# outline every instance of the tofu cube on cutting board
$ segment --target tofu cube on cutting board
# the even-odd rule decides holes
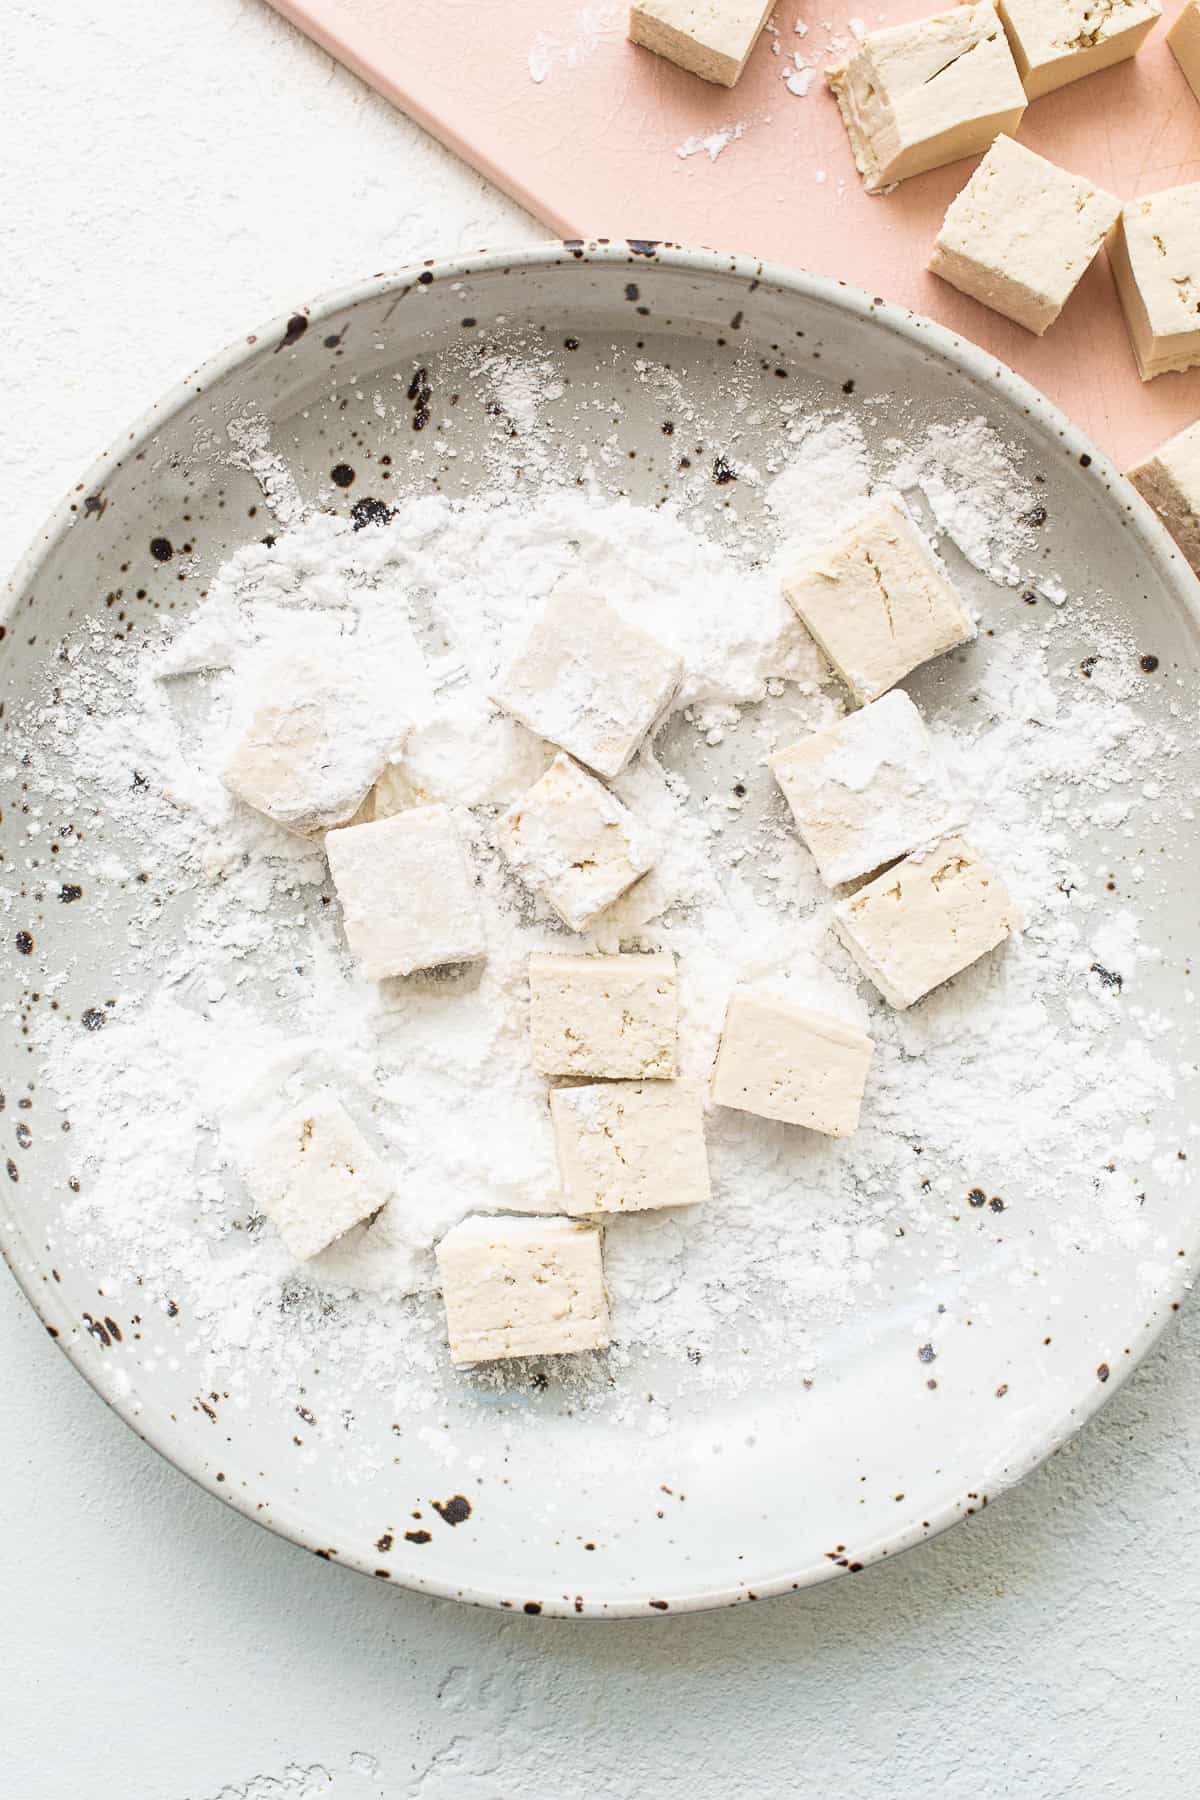
[[[736,85],[775,0],[682,0],[632,0],[627,31],[631,42],[654,52],[707,81],[728,87]]]
[[[675,959],[672,953],[592,955],[546,952],[530,956],[532,1063],[539,1073],[613,1079],[668,1079],[676,1074],[678,1006]]]
[[[1200,363],[1200,184],[1188,184],[1128,202],[1121,210],[1108,242],[1109,257],[1140,376],[1145,382],[1163,373],[1185,370]]]
[[[571,1215],[612,1213],[701,1204],[711,1198],[702,1101],[698,1086],[688,1080],[644,1082],[608,1082],[552,1089],[550,1100],[566,1212]]]
[[[387,818],[330,832],[324,841],[349,947],[367,978],[374,981],[458,962],[477,960],[485,954],[484,927],[472,873],[449,812],[443,805],[412,808]]]
[[[1100,249],[1121,208],[1117,199],[1001,134],[949,208],[929,262],[929,270],[963,292],[1039,336],[1053,324]]]
[[[893,867],[834,908],[836,929],[860,967],[892,1006],[903,1010],[1001,944],[1020,924],[1018,911],[999,877],[961,838],[952,838]]]
[[[1000,132],[1014,133],[1026,108],[1026,95],[1005,32],[992,0],[955,6],[913,22],[868,32],[843,64],[827,70],[827,80],[838,103],[865,188],[874,194],[900,181],[986,150]]]
[[[1195,95],[1200,99],[1200,0],[1188,0],[1168,34],[1169,45]]]
[[[712,1095],[717,1104],[837,1137],[847,1137],[857,1129],[867,1074],[874,1049],[874,1041],[841,1020],[782,998],[738,988],[730,997],[712,1079]]]
[[[1159,515],[1194,570],[1200,575],[1200,421],[1170,439],[1150,456],[1127,471],[1128,478]]]
[[[841,539],[782,585],[784,594],[859,705],[876,699],[919,665],[975,637],[977,627],[904,508],[890,498],[877,505]]]
[[[962,810],[929,733],[915,705],[904,691],[896,690],[770,757],[770,766],[788,802],[800,834],[815,859],[823,881],[834,887],[870,875],[890,862],[946,835],[961,822]]]
[[[1028,98],[1033,100],[1071,82],[1110,67],[1134,55],[1162,14],[1157,0],[1055,0],[996,0]]]
[[[609,1312],[603,1277],[600,1232],[581,1220],[562,1217],[475,1217],[465,1219],[442,1238],[435,1250],[446,1312],[451,1360],[455,1365],[521,1356],[571,1353],[605,1347],[609,1340]]]

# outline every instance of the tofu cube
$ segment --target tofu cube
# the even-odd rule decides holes
[[[299,836],[315,836],[352,818],[389,760],[401,747],[413,724],[411,709],[383,677],[383,671],[300,655],[288,655],[271,659],[255,669],[236,706],[242,716],[222,778],[226,787],[250,806]]]
[[[921,664],[975,637],[977,627],[904,508],[889,499],[879,504],[833,547],[784,585],[783,593],[859,704],[873,701]]]
[[[1147,459],[1127,471],[1128,478],[1159,515],[1194,570],[1200,575],[1200,426],[1199,422],[1188,427],[1164,444]]]
[[[931,271],[964,293],[1040,336],[1053,324],[1100,249],[1119,212],[1120,201],[1001,134],[948,210],[928,265]]]
[[[675,961],[673,953],[584,955],[545,952],[530,956],[532,1058],[535,1069],[546,1075],[570,1075],[616,1079],[666,1079],[676,1075],[678,1006]]]
[[[1169,45],[1195,95],[1200,99],[1200,0],[1188,0],[1167,35]]]
[[[1200,183],[1163,191],[1125,204],[1111,233],[1107,248],[1140,376],[1144,382],[1166,372],[1185,370],[1200,363]]]
[[[544,894],[565,925],[580,932],[651,867],[655,854],[649,837],[626,807],[603,784],[561,753],[542,777],[498,822],[498,843],[509,863],[529,886]]]
[[[627,31],[630,41],[654,52],[707,81],[731,88],[736,84],[775,0],[723,0],[632,0]]]
[[[1158,0],[995,0],[1027,95],[1031,101],[1067,84],[1132,57],[1162,14]]]
[[[472,873],[447,808],[440,806],[416,807],[382,820],[346,827],[328,834],[325,846],[350,948],[367,979],[376,980],[453,963],[475,960],[486,954],[484,930]]]
[[[566,1217],[487,1217],[475,1215],[464,1220],[441,1239],[436,1254],[446,1311],[451,1361],[457,1365],[522,1356],[565,1354],[606,1347],[609,1341],[609,1315],[603,1275],[600,1232],[592,1225]]]
[[[1002,881],[961,838],[953,837],[898,864],[834,908],[836,929],[862,970],[892,1006],[902,1010],[979,959],[1020,928],[1019,915]]]
[[[499,678],[492,697],[508,713],[600,775],[611,778],[619,774],[668,707],[682,675],[681,659],[637,627],[629,624],[598,596],[560,588],[549,598],[534,621],[520,650]]]
[[[701,1094],[694,1082],[659,1081],[646,1083],[616,1082],[557,1088],[549,1094],[566,1212],[571,1215],[636,1211],[701,1204],[711,1197]]]
[[[831,886],[858,880],[916,849],[942,838],[962,822],[962,809],[919,712],[907,694],[898,689],[771,757],[770,765],[788,801],[801,837],[812,852],[823,880]]]
[[[844,64],[828,69],[826,78],[837,100],[866,191],[875,193],[895,183],[986,150],[998,134],[1015,132],[1026,106],[1026,95],[993,0],[954,7],[912,22],[866,33]]]
[[[384,1207],[394,1191],[386,1170],[340,1102],[329,1096],[315,1095],[270,1127],[251,1147],[243,1163],[243,1175],[252,1200],[276,1226],[290,1254],[301,1260],[313,1257],[356,1224]]]
[[[849,1136],[857,1129],[866,1079],[874,1048],[873,1040],[831,1015],[808,1009],[786,999],[736,988],[730,997],[712,1079],[713,1098],[718,1104],[837,1137]]]

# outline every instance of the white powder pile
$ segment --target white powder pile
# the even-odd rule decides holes
[[[58,698],[30,708],[17,745],[40,805],[98,809],[129,848],[100,869],[93,906],[112,905],[121,998],[102,1032],[40,1014],[37,1052],[88,1159],[55,1232],[88,1259],[112,1296],[132,1287],[183,1312],[199,1381],[290,1392],[314,1358],[352,1394],[373,1384],[417,1414],[453,1387],[527,1383],[528,1369],[449,1372],[431,1245],[471,1210],[554,1211],[558,1181],[544,1083],[529,1066],[526,966],[532,948],[579,946],[497,852],[496,817],[544,771],[552,750],[485,699],[533,606],[565,579],[588,587],[684,662],[677,715],[613,787],[662,848],[655,870],[610,909],[585,944],[673,949],[679,962],[683,1072],[707,1077],[730,988],[744,980],[823,1006],[867,1027],[878,1042],[860,1133],[840,1143],[729,1110],[709,1111],[712,1205],[614,1220],[605,1231],[615,1348],[554,1370],[587,1403],[648,1424],[637,1366],[649,1354],[728,1391],[768,1370],[815,1367],[821,1334],[872,1302],[899,1237],[916,1270],[957,1269],[969,1190],[1053,1202],[1069,1177],[1091,1182],[1089,1226],[1157,1255],[1125,1169],[1158,1153],[1147,1121],[1173,1084],[1164,1022],[1136,1006],[1139,942],[1135,914],[1102,905],[1102,876],[1076,849],[1089,824],[1129,831],[1168,770],[1173,745],[1131,707],[1134,649],[1097,619],[1098,660],[1088,680],[1059,669],[1064,612],[998,593],[994,632],[971,650],[954,705],[929,723],[968,809],[971,841],[1003,871],[1028,920],[1024,935],[907,1014],[893,1013],[862,980],[830,929],[830,903],[765,766],[770,753],[841,710],[814,648],[780,597],[780,571],[837,532],[873,489],[860,423],[791,406],[787,453],[739,477],[765,493],[769,523],[748,536],[686,504],[648,509],[563,477],[547,454],[545,479],[512,499],[500,482],[472,502],[399,495],[393,518],[367,526],[297,508],[294,482],[265,435],[244,425],[235,446],[280,505],[286,529],[233,555],[188,625],[133,655],[112,656],[100,629],[73,642],[56,672]],[[480,967],[367,985],[348,959],[320,845],[288,835],[234,800],[220,781],[247,671],[284,643],[293,655],[349,648],[403,675],[420,718],[389,781],[393,801],[449,804],[481,882],[489,955]],[[294,1266],[236,1176],[237,1149],[256,1122],[317,1088],[333,1090],[393,1172],[397,1196],[382,1214],[307,1265]],[[903,489],[968,560],[1004,584],[1018,578],[1036,495],[981,420],[886,448],[883,480]],[[543,398],[536,379],[501,358],[479,372],[534,434]],[[640,376],[670,392],[673,375],[646,363]],[[1032,1279],[1014,1240],[1010,1279]],[[1064,1245],[1079,1222],[1061,1213]]]

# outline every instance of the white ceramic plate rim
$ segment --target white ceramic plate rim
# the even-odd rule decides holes
[[[298,314],[310,325],[375,296],[517,268],[540,269],[580,257],[591,265],[646,260],[697,275],[759,283],[840,309],[931,350],[971,379],[999,393],[1077,457],[1088,457],[1092,471],[1126,510],[1143,545],[1198,631],[1200,627],[1200,586],[1161,522],[1113,463],[1052,403],[1000,361],[931,320],[832,279],[749,257],[641,240],[555,240],[542,245],[424,262],[326,294],[226,347],[169,392],[96,460],[57,508],[5,583],[0,618],[6,621],[44,559],[82,517],[78,496],[99,491],[134,448],[154,438],[176,414],[268,343],[279,341]],[[1154,1346],[1195,1274],[1197,1255],[1178,1260],[1155,1314],[1135,1337],[1106,1385],[1090,1381],[1058,1420],[1031,1439],[1021,1460],[1008,1467],[990,1496],[1014,1486],[1060,1448],[1107,1402]],[[18,1219],[0,1202],[0,1250],[28,1300],[77,1370],[136,1434],[157,1449],[135,1384],[119,1395],[104,1391],[83,1355],[66,1301],[22,1272],[23,1261],[32,1270],[34,1254]],[[793,1592],[836,1577],[845,1572],[822,1559],[756,1582],[753,1593],[732,1585],[672,1598],[671,1613],[712,1609]],[[161,1449],[160,1453],[210,1494],[303,1548],[327,1556],[301,1517],[285,1505],[274,1506],[268,1519],[256,1513],[251,1502],[211,1480],[200,1458]],[[924,1522],[855,1548],[862,1568],[934,1536],[967,1516],[952,1493]],[[501,1605],[500,1592],[396,1573],[395,1585],[490,1608]],[[589,1618],[650,1618],[641,1599],[614,1599]],[[375,1573],[367,1560],[349,1552],[337,1562],[366,1574]]]

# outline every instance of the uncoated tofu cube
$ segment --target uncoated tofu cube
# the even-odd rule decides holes
[[[1159,515],[1194,570],[1200,575],[1200,425],[1200,421],[1177,434],[1141,463],[1127,470],[1128,478]]]
[[[860,967],[892,1006],[903,1010],[999,945],[1020,926],[1018,912],[1002,881],[961,838],[950,838],[892,868],[834,908],[836,929]]]
[[[354,1225],[378,1211],[389,1199],[394,1189],[384,1167],[339,1101],[317,1094],[289,1112],[254,1143],[244,1161],[243,1175],[252,1199],[277,1228],[289,1252],[298,1259],[312,1258]]]
[[[603,1278],[600,1232],[593,1226],[568,1217],[470,1217],[442,1237],[436,1253],[446,1311],[451,1360],[455,1365],[522,1356],[565,1354],[606,1347],[609,1341],[609,1314]]]
[[[472,874],[448,811],[443,805],[412,808],[391,817],[329,832],[325,846],[350,948],[367,979],[377,980],[452,963],[474,960],[485,955],[484,930]]]
[[[775,1],[771,0],[722,0],[632,0],[627,31],[630,41],[669,59],[683,69],[713,83],[729,87],[735,86]]]
[[[611,778],[619,774],[668,707],[683,673],[681,660],[645,632],[627,622],[601,598],[569,588],[556,590],[537,614],[521,648],[498,679],[492,697],[505,711],[600,775]]]
[[[885,864],[942,837],[961,822],[962,810],[919,712],[907,694],[898,689],[770,757],[770,765],[792,811],[799,833],[815,858],[823,881],[834,887],[880,870]]]
[[[1167,372],[1186,370],[1200,363],[1200,183],[1171,189],[1125,204],[1109,237],[1108,252],[1140,376],[1145,381]]]
[[[710,1198],[702,1099],[697,1085],[686,1081],[660,1081],[645,1083],[614,1082],[557,1088],[549,1094],[566,1210],[571,1215],[633,1211],[700,1204]]]
[[[543,893],[567,926],[579,932],[647,871],[655,858],[650,838],[627,808],[603,784],[561,753],[537,783],[500,819],[497,829],[499,845],[510,864],[528,885]]]
[[[919,665],[975,637],[976,628],[960,597],[940,568],[905,510],[891,498],[880,503],[833,547],[782,587],[787,599],[860,705],[875,699]]]
[[[838,104],[868,193],[985,150],[1000,132],[1015,132],[1026,106],[1026,96],[1002,26],[991,0],[957,6],[916,21],[867,33],[844,65],[827,70],[827,79]]]
[[[738,988],[730,997],[713,1075],[712,1096],[718,1104],[837,1137],[849,1136],[857,1129],[865,1083],[874,1048],[873,1040],[831,1015],[807,1009],[784,998]]]
[[[1200,99],[1200,0],[1188,0],[1168,33],[1168,42],[1194,94]]]
[[[1040,336],[1053,324],[1100,249],[1121,208],[1119,200],[1002,135],[949,208],[929,262],[930,270],[964,293]]]
[[[547,952],[530,955],[532,1060],[535,1068],[545,1075],[572,1075],[616,1079],[663,1079],[675,1076],[677,1045],[677,990],[674,955],[669,952],[594,956]]]
[[[1114,65],[1134,55],[1162,13],[1158,0],[996,0],[1027,96],[1031,101],[1071,82]]]

